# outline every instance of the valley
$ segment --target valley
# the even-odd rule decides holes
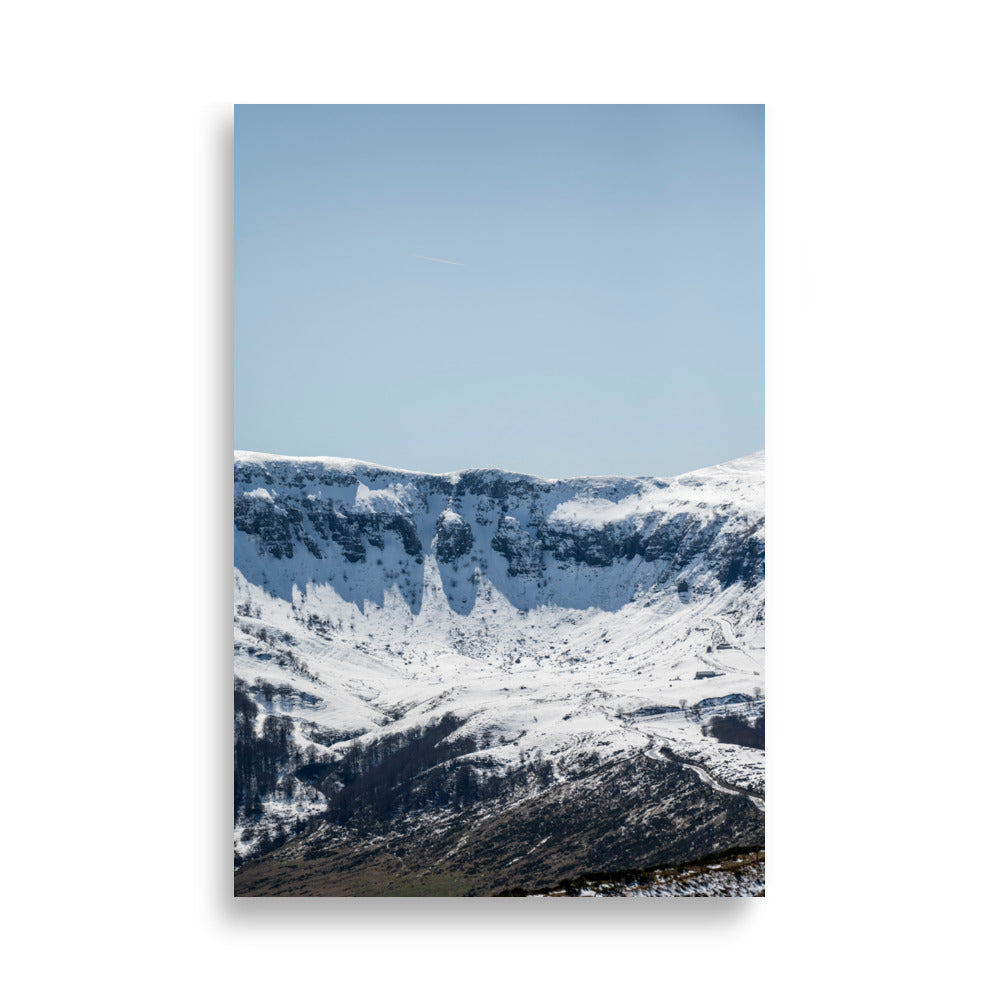
[[[517,885],[548,885],[583,873],[675,865],[716,852],[764,843],[764,552],[763,453],[672,479],[591,478],[555,481],[484,469],[433,477],[338,459],[296,459],[237,452],[234,467],[235,858],[237,895],[496,894]],[[721,741],[706,730],[719,717],[734,731],[761,732],[758,746]]]

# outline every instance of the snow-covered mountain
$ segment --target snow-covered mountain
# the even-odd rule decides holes
[[[236,743],[235,847],[241,893],[295,893],[485,891],[585,871],[683,862],[718,849],[763,843],[763,749],[721,742],[705,732],[710,718],[732,716],[737,731],[761,732],[751,725],[763,713],[764,599],[763,453],[671,479],[610,477],[551,480],[487,469],[432,476],[334,458],[292,458],[237,451],[234,467]]]

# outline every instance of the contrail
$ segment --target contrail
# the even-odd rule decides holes
[[[419,259],[435,262],[449,264],[460,266],[465,266],[463,263],[459,262],[423,256],[414,254],[413,256]]]

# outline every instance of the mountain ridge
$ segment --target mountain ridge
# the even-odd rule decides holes
[[[291,456],[279,454],[236,449],[234,453],[234,463],[261,464],[275,463],[286,464],[317,464],[353,474],[359,469],[377,472],[455,481],[464,474],[489,473],[552,484],[581,481],[596,482],[607,480],[623,480],[631,482],[665,482],[695,476],[707,472],[745,464],[758,463],[763,466],[765,454],[763,449],[717,464],[703,467],[671,476],[615,474],[591,474],[561,477],[548,477],[490,466],[472,467],[440,473],[406,469],[352,458],[329,456]]]

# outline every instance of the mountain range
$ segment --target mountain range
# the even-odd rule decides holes
[[[334,458],[294,458],[236,451],[234,465],[234,841],[237,895],[476,895],[551,885],[583,874],[682,865],[725,851],[754,849],[755,878],[762,879],[764,818],[764,453],[672,478],[595,477],[553,480],[490,469],[431,475]]]

